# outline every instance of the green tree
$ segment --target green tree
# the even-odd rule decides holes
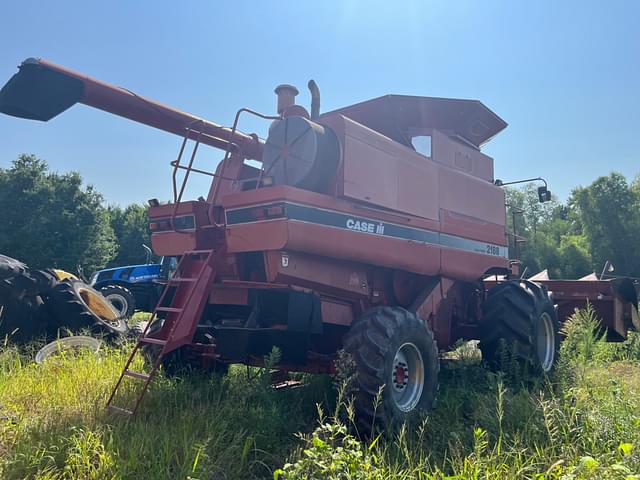
[[[607,259],[614,263],[616,274],[625,275],[640,276],[640,251],[638,247],[640,240],[640,189],[637,181],[629,184],[624,176],[618,173],[613,173],[608,176],[599,178],[588,187],[574,189],[572,201],[581,220],[593,258],[592,263],[594,269],[599,270]]]
[[[547,268],[551,278],[578,278],[591,272],[591,257],[587,240],[583,233],[580,219],[569,206],[558,202],[555,198],[543,204],[539,203],[536,186],[529,185],[520,190],[512,189],[507,190],[508,216],[507,220],[509,232],[512,232],[514,217],[518,233],[526,241],[519,243],[517,252],[522,263],[522,272],[526,267],[528,276]],[[513,216],[513,211],[521,212]]]
[[[61,174],[49,171],[46,162],[33,156],[23,154],[7,169],[0,169],[0,210],[4,224],[0,230],[0,252],[23,261],[33,268],[55,267],[74,271],[79,264],[88,272],[102,267],[115,255],[116,247],[114,234],[109,222],[107,211],[102,205],[103,197],[89,185],[83,188],[81,175],[76,172]]]
[[[143,244],[150,245],[150,233],[148,227],[148,208],[142,205],[136,204],[132,204],[123,209],[118,206],[111,206],[108,208],[111,226],[116,235],[118,246],[117,256],[110,262],[109,266],[118,266],[143,263],[146,259],[146,253],[142,246]]]

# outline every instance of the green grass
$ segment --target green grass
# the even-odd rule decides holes
[[[193,376],[184,380],[160,378],[154,382],[139,414],[132,419],[106,413],[104,405],[131,347],[106,349],[96,356],[88,354],[51,359],[42,365],[33,364],[30,354],[6,346],[0,353],[0,477],[8,479],[117,479],[121,478],[238,479],[279,478],[466,479],[640,479],[640,349],[637,335],[623,345],[610,346],[591,334],[590,315],[583,313],[571,323],[557,374],[544,381],[532,381],[513,372],[498,377],[478,365],[477,352],[465,346],[443,365],[438,406],[415,429],[359,441],[350,425],[350,403],[335,398],[329,377],[303,376],[303,388],[279,391],[271,390],[266,373],[235,366],[227,378]]]

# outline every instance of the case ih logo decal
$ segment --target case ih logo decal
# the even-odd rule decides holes
[[[345,213],[292,203],[285,203],[281,203],[258,206],[263,210],[276,205],[284,206],[279,219],[287,218],[291,220],[309,223],[364,233],[413,241],[428,244],[435,245],[505,258],[509,258],[507,247],[469,239],[453,235],[391,223],[381,222],[363,217],[355,217]],[[251,212],[255,211],[257,206],[253,206],[226,211],[227,225],[232,225],[272,220],[276,218],[266,219],[256,219]]]
[[[353,218],[349,218],[346,222],[346,227],[351,230],[355,230],[367,233],[373,233],[381,235],[385,234],[384,233],[384,223],[376,223],[358,220]]]

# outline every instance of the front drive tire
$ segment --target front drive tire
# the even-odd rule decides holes
[[[110,284],[99,288],[99,290],[102,294],[114,307],[120,314],[121,317],[126,318],[130,318],[134,313],[136,306],[135,298],[132,292],[128,289],[120,285]]]
[[[483,317],[480,325],[481,337],[479,347],[485,360],[492,368],[499,369],[504,366],[501,362],[501,346],[510,350],[510,354],[528,367],[530,373],[537,374],[548,373],[553,370],[557,361],[560,341],[559,334],[559,324],[555,307],[550,295],[545,286],[526,280],[503,282],[490,290],[487,298],[482,307]]]
[[[367,432],[375,425],[397,428],[404,422],[410,422],[416,418],[418,413],[432,408],[437,394],[439,365],[438,350],[433,334],[424,321],[415,314],[399,307],[376,307],[366,313],[352,325],[343,342],[345,350],[351,354],[356,365],[356,392],[354,403],[358,425]],[[374,405],[381,389],[380,404]]]

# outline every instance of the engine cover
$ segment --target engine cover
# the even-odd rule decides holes
[[[299,116],[293,116],[272,122],[264,149],[262,158],[265,175],[273,178],[275,184],[284,184],[319,192],[325,192],[334,176],[337,168],[339,157],[339,145],[335,134],[331,129]]]

